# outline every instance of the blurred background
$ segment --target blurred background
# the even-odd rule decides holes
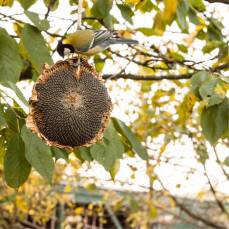
[[[52,64],[62,59],[56,52],[57,42],[69,33],[76,31],[78,0],[0,0],[0,166],[0,228],[48,228],[52,229],[91,228],[124,229],[133,228],[184,229],[207,228],[229,228],[229,152],[228,148],[229,124],[228,78],[229,58],[228,52],[229,30],[229,0],[163,0],[83,0],[82,29],[116,29],[121,37],[137,39],[140,43],[135,46],[115,45],[103,52],[92,57],[89,61],[104,79],[113,103],[113,109],[109,129],[105,134],[110,143],[103,153],[99,151],[97,145],[87,148],[75,149],[73,153],[54,147],[49,147],[32,133],[25,134],[25,119],[29,111],[28,100],[31,95],[33,85],[40,73],[43,63]]]

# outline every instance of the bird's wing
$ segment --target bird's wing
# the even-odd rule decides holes
[[[95,29],[94,34],[94,42],[92,43],[90,48],[92,48],[98,45],[111,38],[115,33],[114,31],[108,30],[98,30],[96,31]]]

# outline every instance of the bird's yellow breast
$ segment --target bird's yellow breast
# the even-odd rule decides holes
[[[94,32],[91,30],[79,30],[71,34],[67,35],[66,39],[63,40],[63,44],[69,44],[73,46],[75,50],[82,51],[88,50],[90,46],[94,40]]]

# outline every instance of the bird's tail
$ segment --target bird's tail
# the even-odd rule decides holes
[[[117,38],[113,38],[115,39],[110,39],[109,42],[111,44],[124,44],[133,45],[138,44],[138,41],[137,40],[129,39]]]

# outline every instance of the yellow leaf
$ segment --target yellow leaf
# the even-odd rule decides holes
[[[160,147],[160,155],[165,151],[167,144],[168,143],[164,144]]]
[[[21,33],[23,28],[23,24],[16,22],[14,23],[13,24],[13,28],[15,33],[19,36],[21,36]]]
[[[185,124],[185,123],[190,116],[192,112],[193,107],[196,101],[196,97],[194,96],[192,92],[189,92],[184,98],[182,102],[177,109],[178,115],[179,115],[179,119],[178,120],[181,125]]]
[[[70,185],[66,185],[64,189],[65,190],[63,191],[68,193],[72,191],[72,187]]]
[[[190,46],[193,42],[199,31],[203,29],[205,26],[204,24],[201,24],[196,26],[194,31],[190,33],[190,34],[185,40],[187,44],[187,46]]]
[[[165,7],[163,15],[166,22],[170,24],[174,17],[176,13],[177,5],[177,0],[172,0],[174,1],[168,0],[164,0]]]
[[[0,0],[0,6],[7,6],[11,7],[13,4],[13,0]]]
[[[141,66],[140,65],[138,73],[142,75],[148,76],[146,75],[154,75],[155,74],[155,70],[152,69],[147,67]]]
[[[176,205],[173,199],[171,198],[169,198],[169,201],[171,208],[175,208],[176,206]]]
[[[138,4],[141,0],[125,0],[126,5],[127,4],[131,4],[134,5]]]
[[[153,28],[154,32],[155,35],[162,36],[164,32],[166,25],[164,20],[163,19],[163,12],[162,14],[161,12],[157,14],[154,20],[154,24]]]
[[[149,215],[151,219],[155,219],[157,216],[157,210],[153,205],[150,209]]]
[[[84,214],[84,208],[80,207],[79,207],[75,209],[75,213],[76,215],[80,215]]]
[[[198,192],[197,195],[197,199],[201,201],[203,201],[203,200],[205,196],[205,192]]]
[[[24,212],[28,212],[29,208],[28,207],[27,201],[26,203],[22,196],[16,196],[16,204],[19,209]]]
[[[165,6],[163,11],[156,14],[158,15],[155,16],[153,28],[154,32],[155,35],[159,35],[159,36],[163,35],[164,31],[165,31],[166,25],[167,25],[171,24],[176,14],[177,4],[177,0],[172,1],[170,0],[164,0],[164,4]]]
[[[89,191],[95,191],[96,190],[96,186],[95,183],[90,183],[86,185],[85,188]]]
[[[154,166],[150,165],[148,165],[147,168],[147,175],[150,176],[153,174],[154,170]]]
[[[225,96],[226,92],[222,86],[218,84],[217,84],[214,90],[215,94],[216,92],[217,94],[222,96],[223,98]]]
[[[213,67],[216,67],[224,63],[228,63],[229,61],[229,55],[225,55],[225,56],[221,58],[216,62],[213,64]],[[224,69],[227,70],[228,70],[228,68]]]

